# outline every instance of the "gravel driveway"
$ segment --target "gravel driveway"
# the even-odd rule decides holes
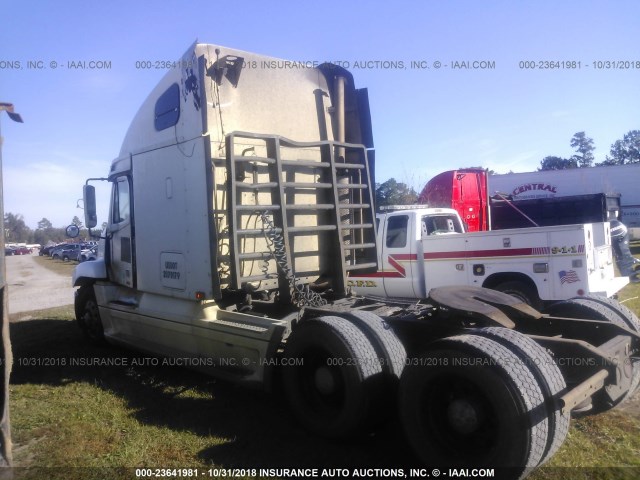
[[[28,255],[6,256],[6,275],[8,287],[8,310],[10,314],[50,308],[73,304],[74,294],[74,289],[71,284],[71,277],[58,274],[36,263],[34,256]]]

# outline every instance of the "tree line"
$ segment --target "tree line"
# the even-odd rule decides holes
[[[66,226],[58,228],[53,226],[51,222],[45,217],[37,223],[37,228],[34,230],[27,226],[21,214],[6,213],[4,216],[5,243],[16,243],[39,244],[43,246],[52,243],[60,243],[68,240],[66,233]],[[70,223],[77,225],[81,230],[80,239],[88,239],[88,231],[84,229],[82,221],[75,215]]]
[[[567,159],[557,156],[547,156],[542,160],[538,171],[547,170],[558,170],[596,166],[609,166],[640,163],[640,130],[631,130],[620,139],[612,144],[609,153],[602,162],[596,163],[594,154],[595,146],[593,139],[587,136],[584,131],[575,133],[570,141],[570,146],[575,149],[576,153]],[[407,205],[416,203],[418,194],[413,187],[392,178],[382,183],[376,183],[375,197],[377,206],[398,205]],[[489,175],[494,174],[493,170],[489,170]]]
[[[594,166],[595,157],[593,153],[595,149],[594,141],[584,131],[575,133],[570,141],[570,146],[576,150],[575,154],[568,158],[564,158],[557,156],[547,156],[542,160],[538,171],[549,170],[558,170],[589,167]],[[606,155],[605,160],[599,163],[595,163],[595,166],[606,166],[621,165],[635,163],[640,163],[640,130],[631,130],[618,140],[611,145],[609,155]]]
[[[417,203],[418,194],[413,187],[401,182],[397,182],[394,178],[392,178],[383,183],[376,183],[375,188],[375,195],[376,207],[395,205],[411,205]]]

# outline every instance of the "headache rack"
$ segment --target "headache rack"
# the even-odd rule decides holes
[[[311,284],[315,290],[330,290],[340,297],[347,293],[346,278],[350,272],[364,273],[377,270],[376,232],[371,175],[365,146],[332,141],[296,142],[279,136],[235,132],[226,136],[226,163],[229,186],[228,208],[231,267],[230,288],[249,290],[278,288],[280,299],[290,299],[291,284],[282,268],[284,263],[300,284]]]

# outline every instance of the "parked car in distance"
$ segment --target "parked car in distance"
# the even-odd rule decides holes
[[[28,248],[23,246],[13,247],[13,254],[16,255],[29,255],[32,253],[31,249]]]
[[[82,250],[81,250],[80,254],[78,258],[78,262],[91,261],[96,259],[97,257],[97,249],[98,249],[97,245],[95,245],[90,248],[86,248]]]
[[[79,245],[77,244],[61,244],[55,248],[50,251],[50,256],[54,259],[62,259],[62,252],[71,248],[75,245]]]
[[[69,246],[70,245],[72,245],[68,243],[62,243],[49,247],[47,254],[48,255],[54,258],[54,254]]]
[[[72,244],[68,246],[59,250],[54,253],[54,257],[62,260],[66,262],[70,260],[77,260],[83,247],[79,244]]]
[[[5,256],[10,256],[14,255],[14,249],[9,247],[5,247]]]
[[[71,244],[66,244],[51,251],[51,256],[55,259],[66,261],[72,260],[76,261],[81,262],[82,254],[83,251],[87,251],[96,246],[92,243],[75,243]],[[94,255],[91,259],[95,259]]]
[[[45,246],[40,248],[39,253],[40,256],[50,256],[50,254],[51,250],[56,248],[60,245],[58,244],[56,245],[51,245]]]

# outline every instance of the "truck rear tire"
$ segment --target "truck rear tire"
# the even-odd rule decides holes
[[[640,333],[640,320],[635,313],[619,301],[611,298],[595,295],[588,295],[583,297],[577,297],[594,301],[608,308],[616,313],[627,325],[631,330]],[[640,386],[640,358],[632,358],[633,372],[633,377],[630,389],[622,401],[624,402],[633,395],[634,395]]]
[[[374,313],[355,310],[341,317],[352,323],[365,334],[371,343],[382,368],[383,376],[381,380],[383,384],[378,411],[374,423],[380,423],[388,419],[396,410],[397,392],[400,378],[406,364],[407,356],[405,347],[385,320]]]
[[[92,285],[85,285],[80,287],[76,294],[74,303],[76,319],[80,328],[87,339],[92,343],[100,345],[105,343],[104,332],[94,291]]]
[[[474,330],[473,334],[493,339],[507,348],[517,356],[521,362],[528,366],[536,378],[544,394],[547,414],[549,421],[549,432],[546,450],[540,465],[546,463],[557,451],[563,443],[568,433],[570,422],[570,415],[562,413],[561,409],[557,407],[554,397],[566,388],[566,383],[560,370],[547,350],[530,338],[514,330],[496,327],[486,327],[478,330]]]
[[[471,334],[465,334],[436,341],[428,351],[416,358],[409,359],[401,381],[399,403],[401,420],[409,442],[423,464],[477,468],[514,467],[525,469],[536,467],[545,457],[549,441],[549,419],[546,412],[540,408],[546,401],[539,381],[530,369],[520,361],[515,353],[495,340]]]
[[[640,332],[640,321],[629,309],[611,299],[591,297],[576,297],[571,299],[552,304],[543,312],[552,316],[593,320],[605,321]],[[632,364],[631,383],[627,392],[617,400],[612,401],[604,395],[597,394],[592,397],[593,407],[588,413],[600,413],[619,406],[631,397],[635,392],[640,384],[640,362],[636,360]]]
[[[381,363],[373,346],[363,331],[350,322],[340,317],[328,316],[302,321],[289,336],[285,350],[285,364],[282,371],[282,382],[285,395],[296,418],[305,428],[318,435],[330,438],[345,438],[362,432],[378,411],[383,392],[384,382]]]
[[[540,310],[542,306],[542,303],[535,289],[523,282],[519,281],[508,281],[497,285],[493,289],[510,295],[521,300],[535,309]]]
[[[640,320],[635,313],[623,304],[614,299],[602,296],[594,295],[584,295],[586,296],[572,298],[571,300],[589,300],[600,304],[608,308],[618,314],[631,330],[638,332],[640,332]]]
[[[407,355],[405,347],[385,320],[376,314],[369,312],[368,311],[350,311],[344,318],[350,321],[366,334],[378,354],[378,358],[382,359],[384,364],[382,366],[390,376],[398,380],[401,376],[406,362]]]

